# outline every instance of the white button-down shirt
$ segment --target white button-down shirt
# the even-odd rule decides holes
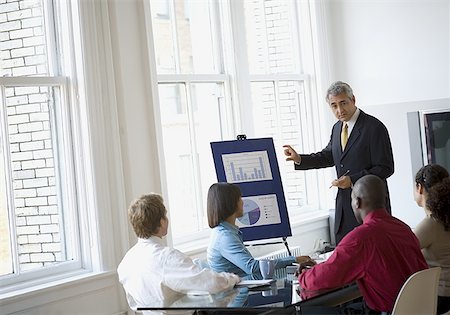
[[[138,243],[129,250],[119,265],[117,270],[120,282],[121,282],[127,295],[127,299],[130,307],[135,310],[138,306],[143,307],[170,305],[184,294],[190,291],[206,291],[210,293],[215,293],[232,288],[240,280],[238,276],[230,273],[217,273],[209,269],[202,269],[193,263],[191,259],[179,251],[175,249],[165,246],[159,237],[152,236],[150,239],[138,239]]]

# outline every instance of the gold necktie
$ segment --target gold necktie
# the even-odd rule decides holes
[[[344,122],[344,124],[341,133],[341,142],[342,150],[343,152],[345,148],[348,140],[348,124]]]

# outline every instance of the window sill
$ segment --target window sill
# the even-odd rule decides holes
[[[294,217],[291,221],[291,229],[294,230],[298,229],[300,227],[304,228],[304,227],[324,220],[328,220],[329,214],[329,210],[319,210],[305,213]],[[204,255],[208,246],[209,241],[209,237],[202,237],[202,238],[174,246],[177,249],[189,256],[193,258]]]
[[[6,314],[13,313],[18,310],[36,307],[40,305],[57,301],[62,299],[103,289],[109,287],[117,285],[117,276],[115,271],[108,272],[88,273],[79,274],[66,278],[24,288],[23,285],[12,285],[7,288],[7,292],[0,295],[0,305],[2,309]]]

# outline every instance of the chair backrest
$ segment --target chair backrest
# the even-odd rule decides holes
[[[439,267],[429,268],[415,273],[409,277],[402,287],[396,299],[392,315],[431,314],[436,314],[437,307],[438,285],[441,268]]]

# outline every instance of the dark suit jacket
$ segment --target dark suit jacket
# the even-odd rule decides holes
[[[335,166],[338,178],[348,170],[352,184],[365,175],[371,174],[376,175],[385,181],[386,186],[387,196],[387,203],[386,208],[390,214],[390,205],[386,179],[394,173],[394,164],[391,144],[388,132],[383,123],[376,118],[361,111],[360,114],[354,126],[347,143],[345,150],[342,153],[341,144],[341,134],[342,122],[338,121],[333,127],[331,137],[327,146],[320,152],[307,155],[301,155],[301,165],[295,165],[295,169],[302,170],[321,168]],[[334,229],[337,243],[350,231],[358,225],[351,206],[351,188],[346,189],[338,189],[336,200],[335,213],[335,225]]]

